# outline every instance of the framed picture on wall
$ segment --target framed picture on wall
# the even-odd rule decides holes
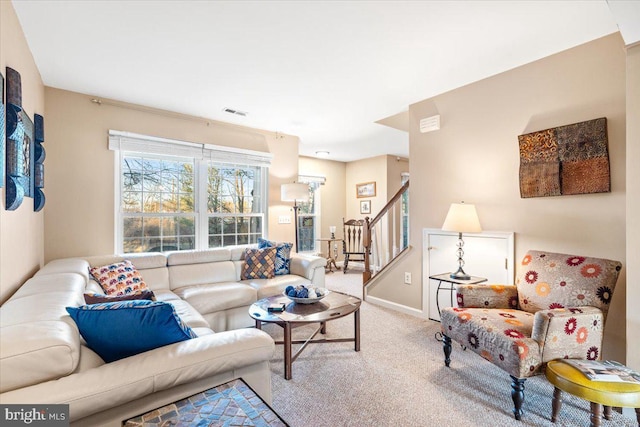
[[[364,201],[360,201],[360,213],[363,214],[371,214],[371,201],[369,200],[362,200]]]
[[[357,198],[374,197],[376,196],[376,183],[374,182],[370,182],[366,183],[356,184]]]

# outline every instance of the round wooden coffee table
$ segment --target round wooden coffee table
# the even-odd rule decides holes
[[[552,422],[556,421],[562,403],[561,390],[591,402],[591,414],[590,418],[592,427],[601,426],[602,408],[604,404],[604,418],[609,420],[611,407],[628,407],[635,408],[637,418],[640,425],[640,384],[616,382],[591,381],[578,369],[566,363],[560,359],[547,362],[545,374],[547,378],[554,386],[554,392],[552,408]]]
[[[284,295],[265,298],[258,301],[251,305],[249,309],[249,314],[256,322],[256,328],[261,329],[263,323],[275,323],[284,329],[284,340],[275,343],[284,345],[284,377],[288,380],[292,378],[292,364],[308,344],[315,343],[354,342],[355,352],[360,351],[360,315],[359,311],[361,303],[360,298],[337,292],[331,292],[320,301],[312,304],[296,304]],[[313,340],[318,333],[326,334],[326,322],[354,313],[354,337],[350,338],[320,339]],[[293,328],[318,322],[319,326],[307,340],[292,340],[291,333]],[[268,306],[279,303],[286,303],[286,309],[281,312],[268,312]],[[292,344],[303,344],[296,353],[292,355]]]

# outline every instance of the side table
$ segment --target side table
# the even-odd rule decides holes
[[[640,384],[632,383],[591,381],[578,369],[566,363],[559,359],[548,362],[545,371],[546,377],[554,387],[552,407],[552,422],[556,421],[562,402],[561,393],[564,391],[591,402],[590,426],[595,427],[601,426],[602,410],[604,404],[604,418],[609,420],[611,413],[611,407],[628,407],[635,408],[638,423],[640,424]]]
[[[337,257],[337,250],[338,249],[334,248],[333,255],[331,250],[332,242],[337,242],[342,241],[342,239],[334,238],[318,238],[317,241],[323,242],[327,242],[327,266],[329,272],[333,272],[332,266],[337,270],[341,270],[336,264],[335,258]]]
[[[455,284],[478,284],[487,281],[487,278],[472,276],[467,280],[454,279],[450,277],[451,272],[429,276],[429,279],[438,281],[438,286],[436,292],[436,304],[439,317],[440,315],[439,294],[440,290],[448,290],[450,293],[450,298],[451,306],[454,306],[454,292],[456,289]],[[437,331],[434,338],[438,341],[442,341],[442,333]],[[447,288],[446,284],[450,285]]]

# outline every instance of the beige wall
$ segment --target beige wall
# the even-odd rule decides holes
[[[421,248],[422,229],[441,227],[450,203],[462,200],[475,204],[484,230],[516,232],[516,260],[530,248],[581,254],[620,260],[626,267],[625,230],[625,55],[620,34],[615,34],[449,92],[410,106],[411,246]],[[607,116],[612,189],[610,193],[522,199],[519,193],[519,156],[517,136],[525,133],[596,118]],[[607,323],[604,356],[621,360],[625,358],[625,326],[626,268],[622,269]],[[376,295],[413,308],[421,309],[422,285],[415,279],[414,284],[409,286],[386,282],[376,287]],[[420,273],[421,249],[413,251],[393,270]],[[418,131],[418,121],[435,113],[441,115],[442,127],[439,131],[423,134]]]
[[[342,238],[342,222],[346,211],[345,182],[346,164],[342,162],[306,157],[300,157],[299,162],[299,174],[304,175],[324,176],[327,182],[320,187],[321,211],[320,237],[326,238],[330,236],[329,226],[336,226],[336,238]],[[325,256],[327,253],[327,244],[323,243],[319,249]],[[341,244],[338,244],[338,259],[342,259],[341,253],[342,249]]]
[[[47,135],[46,183],[47,205],[45,212],[45,260],[64,257],[115,253],[116,249],[114,239],[114,170],[115,152],[108,150],[108,129],[119,130],[173,139],[262,150],[267,149],[274,155],[269,181],[269,236],[279,240],[292,240],[294,230],[277,226],[277,215],[282,211],[289,211],[280,200],[280,183],[293,181],[297,175],[298,138],[250,129],[107,100],[101,105],[90,102],[92,96],[46,87]]]
[[[361,219],[367,216],[372,217],[386,204],[387,184],[387,156],[379,156],[346,163],[345,187],[346,203],[346,219]],[[376,182],[376,197],[357,198],[356,189],[357,184],[367,183],[368,182]],[[372,215],[368,215],[360,214],[360,201],[371,200],[371,209]]]
[[[637,161],[640,157],[640,43],[627,49],[627,69],[626,73],[627,93],[626,103],[627,113],[627,144],[626,149],[627,175],[626,179],[627,187],[627,209],[626,213],[627,235],[626,243],[627,267],[627,294],[626,307],[627,319],[626,323],[627,345],[627,364],[636,370],[640,370],[640,312],[638,308],[640,301],[640,169],[637,165]]]
[[[43,264],[43,243],[44,239],[43,212],[33,213],[33,198],[26,198],[16,211],[5,211],[5,186],[0,191],[0,303],[5,300],[28,278]],[[43,83],[25,38],[11,2],[7,1],[0,1],[0,72],[6,77],[6,66],[10,67],[21,73],[22,91],[22,108],[33,119],[35,113],[45,116],[45,148],[49,153],[48,135],[48,119],[45,108]],[[45,161],[45,169],[50,168]]]

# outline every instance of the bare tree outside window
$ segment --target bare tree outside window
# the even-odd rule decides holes
[[[257,167],[212,163],[208,166],[208,178],[207,182],[208,194],[208,212],[209,216],[208,233],[208,247],[217,247],[253,243],[262,235],[262,226],[264,215],[261,211],[261,169]]]
[[[124,253],[195,249],[195,211],[194,168],[193,160],[168,160],[132,155],[123,157],[122,168],[123,249]]]

